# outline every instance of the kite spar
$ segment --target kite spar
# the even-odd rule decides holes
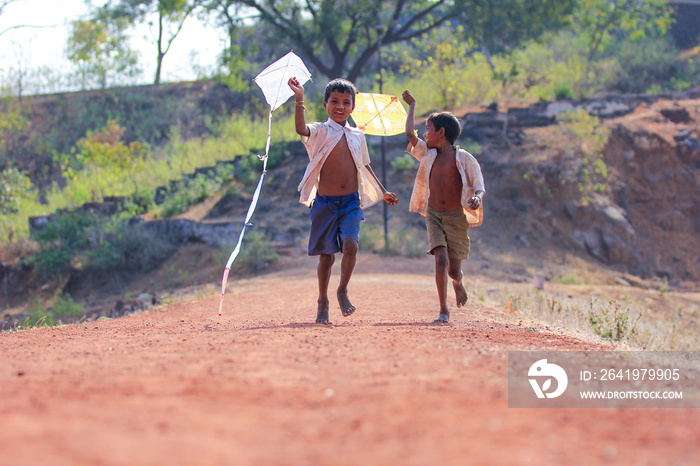
[[[366,93],[357,93],[355,101],[355,108],[352,114],[352,118],[356,123],[358,128],[367,135],[390,136],[400,134],[405,132],[405,124],[407,113],[396,96],[382,94]]]
[[[288,85],[289,78],[296,77],[302,85],[310,79],[311,75],[301,59],[291,51],[285,56],[268,66],[253,79],[261,89],[270,108],[268,119],[268,130],[264,156],[257,155],[263,162],[263,169],[248,210],[238,241],[227,262],[222,279],[222,291],[219,308],[218,316],[221,316],[225,291],[230,269],[240,251],[243,238],[247,227],[252,225],[250,221],[257,204],[265,175],[271,139],[271,129],[272,113],[289,99],[294,93]]]

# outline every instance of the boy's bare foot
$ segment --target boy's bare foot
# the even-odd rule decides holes
[[[449,321],[449,314],[450,316],[449,310],[441,310],[439,317],[433,322],[438,323],[448,323]]]
[[[319,298],[318,303],[318,307],[316,323],[321,323],[326,324],[330,323],[329,320],[329,301],[326,297],[326,300]]]
[[[341,310],[343,316],[347,317],[354,313],[356,309],[351,303],[347,295],[347,290],[337,289],[337,297]]]
[[[457,282],[453,280],[453,287],[455,292],[456,298],[456,303],[458,308],[459,308],[466,304],[468,300],[468,295],[466,290],[461,281]]]

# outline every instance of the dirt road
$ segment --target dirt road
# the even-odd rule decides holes
[[[409,274],[400,262],[390,274],[377,273],[377,266],[361,261],[351,284],[351,298],[359,311],[346,319],[334,308],[333,325],[314,325],[316,284],[313,267],[230,284],[223,317],[217,319],[218,296],[162,306],[137,316],[59,327],[0,334],[0,465],[197,465],[410,464],[700,464],[700,417],[697,410],[623,409],[508,409],[507,404],[507,351],[512,350],[594,350],[604,346],[526,324],[472,299],[466,309],[453,312],[451,325],[435,325],[436,297],[430,273]]]

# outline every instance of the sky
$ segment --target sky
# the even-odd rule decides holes
[[[47,65],[56,70],[65,70],[71,66],[66,57],[65,49],[71,21],[79,18],[88,11],[83,0],[16,0],[6,6],[0,16],[0,73],[7,73],[7,70],[22,68],[28,70],[43,65]],[[171,82],[197,79],[197,70],[203,68],[208,70],[213,69],[218,54],[223,46],[223,34],[204,24],[195,17],[189,17],[164,60],[161,82]],[[130,31],[132,49],[140,53],[139,63],[143,71],[139,84],[150,84],[154,81],[156,48],[148,24],[142,24]],[[17,25],[44,26],[40,28],[16,28],[3,33],[6,29]],[[94,0],[93,4],[102,5],[106,1]]]

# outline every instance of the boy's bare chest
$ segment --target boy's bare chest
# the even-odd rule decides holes
[[[454,155],[442,154],[438,154],[435,159],[431,168],[430,177],[432,181],[434,178],[445,180],[445,181],[457,179],[462,179],[456,164],[456,158]]]
[[[345,135],[344,135],[331,150],[326,159],[323,168],[326,169],[333,166],[333,170],[343,169],[350,170],[355,170],[355,163]]]

